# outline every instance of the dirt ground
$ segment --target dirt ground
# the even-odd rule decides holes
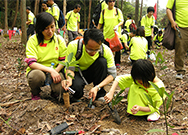
[[[43,87],[41,94],[43,99],[36,101],[32,101],[29,87],[25,75],[26,63],[24,62],[25,56],[25,47],[20,42],[20,38],[18,35],[9,40],[0,35],[0,135],[10,135],[22,133],[29,135],[42,135],[47,133],[50,129],[55,127],[63,122],[72,123],[65,131],[80,130],[85,131],[85,134],[108,134],[115,135],[119,134],[124,135],[142,135],[147,134],[160,135],[166,133],[145,133],[151,129],[160,129],[165,130],[165,121],[163,113],[157,122],[147,122],[146,117],[139,117],[131,116],[126,113],[127,105],[126,96],[127,98],[128,88],[123,94],[124,98],[116,107],[121,119],[121,124],[116,124],[109,112],[109,108],[105,103],[98,101],[93,102],[95,109],[88,108],[89,98],[87,100],[88,92],[92,86],[92,84],[85,87],[85,94],[81,101],[72,104],[68,112],[63,104],[53,99],[50,95],[50,89],[47,87]],[[187,84],[188,74],[186,73],[183,80],[176,80],[175,77],[176,73],[174,70],[173,60],[174,56],[174,51],[168,51],[162,48],[163,49],[152,49],[156,53],[161,52],[166,60],[165,64],[168,68],[162,71],[159,64],[155,66],[156,70],[157,76],[163,80],[165,84],[166,90],[169,93],[175,90],[172,107],[168,114],[167,119],[170,125],[175,127],[169,129],[169,134],[176,133],[183,135],[188,135],[188,82]],[[127,59],[128,55],[122,55],[122,59],[121,68],[117,70],[118,75],[123,74],[130,73],[131,66]],[[188,61],[186,56],[185,66],[188,72]],[[104,88],[108,92],[112,83]],[[121,89],[117,89],[118,92]]]

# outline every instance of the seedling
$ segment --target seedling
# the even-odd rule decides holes
[[[171,93],[172,94],[169,94],[166,92],[164,87],[159,88],[159,87],[152,82],[149,82],[157,91],[162,99],[163,103],[163,111],[159,111],[163,114],[164,114],[165,118],[166,131],[166,135],[168,135],[168,126],[171,127],[173,127],[169,125],[167,121],[167,116],[168,110],[170,106],[174,92],[173,90]],[[152,100],[151,96],[149,96],[145,94],[146,97],[151,105],[152,106],[155,108],[156,108],[156,103],[152,101]],[[164,132],[163,130],[157,129],[153,129],[151,130],[150,130],[146,133],[157,132]]]

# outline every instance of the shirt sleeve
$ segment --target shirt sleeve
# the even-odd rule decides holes
[[[115,79],[118,83],[118,84],[121,89],[122,90],[126,88],[130,87],[133,82],[133,80],[130,74],[124,74],[126,75],[121,75],[116,77]]]
[[[38,52],[37,47],[38,43],[37,38],[34,38],[37,36],[33,35],[35,36],[30,37],[27,43],[26,48],[26,57],[29,58],[35,58],[37,61],[38,58],[38,54],[37,56]]]
[[[58,58],[60,61],[65,60],[65,56],[66,56],[67,49],[65,41],[62,36],[58,35],[59,49],[60,49],[59,54],[59,58]]]

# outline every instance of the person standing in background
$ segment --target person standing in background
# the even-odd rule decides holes
[[[28,15],[28,19],[26,23],[27,26],[28,24],[27,35],[27,41],[29,38],[30,34],[33,35],[34,33],[34,24],[33,19],[34,21],[35,16],[31,11],[31,9],[28,5],[26,8],[26,12]]]
[[[150,58],[150,50],[152,46],[153,33],[154,29],[155,19],[153,15],[154,11],[154,8],[152,7],[148,7],[147,10],[147,14],[142,17],[141,22],[141,26],[144,27],[145,31],[145,36],[148,42],[148,58]]]
[[[183,75],[184,75],[186,71],[184,67],[184,65],[186,53],[188,49],[188,18],[187,20],[188,12],[188,1],[186,0],[176,0],[175,7],[176,5],[176,9],[175,16],[176,20],[173,19],[172,11],[171,10],[173,6],[174,2],[174,0],[168,0],[166,7],[167,7],[166,11],[167,15],[168,18],[171,23],[171,27],[176,31],[175,34],[175,59],[174,63],[176,72],[177,72],[176,79],[183,79]]]
[[[79,13],[81,9],[81,6],[78,4],[76,4],[74,8],[75,9],[70,11],[66,14],[65,19],[65,24],[63,29],[66,31],[67,30],[68,30],[68,36],[69,42],[70,42],[75,39],[78,35],[78,33],[80,26],[80,15]],[[66,27],[67,24],[67,28]]]
[[[103,31],[105,42],[103,43],[107,45],[108,46],[109,46],[109,42],[105,40],[108,38],[108,39],[112,39],[115,35],[115,31],[117,31],[119,36],[118,36],[120,39],[121,35],[121,24],[122,26],[124,21],[123,16],[121,10],[113,6],[115,6],[115,0],[107,0],[108,8],[103,10],[101,13],[98,26],[96,27],[99,29],[101,28],[104,23],[103,30]],[[120,68],[120,64],[121,60],[120,62],[121,55],[120,51],[116,52],[115,53],[115,60],[116,68]]]

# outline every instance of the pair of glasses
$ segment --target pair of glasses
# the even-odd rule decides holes
[[[87,49],[85,46],[85,48],[88,53],[99,52],[100,50],[100,48],[95,50],[91,49]]]

